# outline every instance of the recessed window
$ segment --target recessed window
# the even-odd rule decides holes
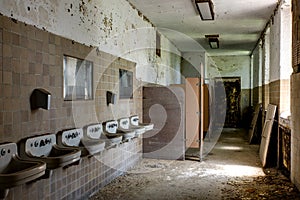
[[[119,69],[119,98],[122,99],[126,99],[133,98],[133,72],[127,70],[121,69]]]
[[[63,64],[64,88],[63,93],[64,97],[64,100],[88,100],[93,99],[93,62],[68,56],[64,56],[63,59]]]

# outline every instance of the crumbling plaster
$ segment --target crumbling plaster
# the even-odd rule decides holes
[[[99,50],[124,58],[137,63],[137,78],[142,81],[163,84],[180,83],[179,75],[175,73],[180,65],[180,53],[172,43],[166,38],[162,36],[162,47],[166,53],[159,58],[155,53],[156,44],[155,40],[156,36],[156,30],[152,23],[141,13],[125,0],[82,0],[78,1],[74,0],[43,0],[39,1],[23,0],[2,0],[0,3],[0,13],[22,22],[33,25],[39,28],[89,46],[93,46],[99,48]],[[175,70],[169,70],[170,67]]]

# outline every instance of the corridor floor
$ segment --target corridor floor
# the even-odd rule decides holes
[[[141,163],[132,169],[126,174],[118,178],[95,194],[90,198],[91,200],[102,199],[147,199],[151,200],[164,199],[181,199],[185,200],[190,199],[210,200],[225,199],[240,199],[244,200],[257,199],[300,199],[300,195],[297,189],[292,185],[288,179],[275,169],[266,169],[262,170],[258,155],[259,145],[249,145],[245,136],[245,131],[238,129],[225,129],[213,150],[205,157],[203,162],[187,160],[183,161],[175,161],[148,159],[143,159]]]

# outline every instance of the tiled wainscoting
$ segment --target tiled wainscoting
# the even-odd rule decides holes
[[[18,142],[23,138],[46,133],[57,133],[62,130],[73,128],[80,128],[87,125],[137,114],[141,117],[142,107],[142,93],[135,75],[136,67],[134,63],[100,51],[96,48],[87,46],[12,19],[0,15],[0,143],[7,142]],[[142,143],[139,137],[130,142],[122,144],[117,148],[106,150],[99,156],[88,158],[82,158],[81,164],[64,169],[55,169],[52,177],[11,189],[7,199],[64,199],[74,199],[85,198],[137,163],[141,158]],[[93,99],[85,101],[65,101],[63,97],[63,55],[89,60],[93,62]],[[119,69],[125,69],[133,72],[133,98],[119,100],[113,105],[106,105],[106,91],[111,91],[118,96],[119,92]],[[51,105],[49,110],[40,109],[32,111],[30,107],[30,95],[35,88],[43,88],[51,93]]]
[[[42,179],[32,183],[22,185],[11,189],[6,199],[18,200],[23,199],[23,200],[60,199],[85,199],[92,194],[96,192],[101,188],[109,183],[114,179],[125,172],[130,168],[138,163],[142,158],[142,142],[141,138],[136,138],[131,141],[119,145],[119,147],[106,150],[99,155],[94,156],[90,158],[86,157],[82,158],[80,164],[71,166],[65,169],[61,168],[55,169],[51,177],[47,179]]]

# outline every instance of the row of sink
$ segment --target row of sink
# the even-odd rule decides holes
[[[9,192],[9,188],[29,182],[31,182],[39,178],[46,178],[51,176],[53,169],[70,166],[70,165],[79,163],[81,157],[90,156],[101,153],[105,149],[116,147],[119,143],[130,141],[132,138],[139,137],[145,132],[153,129],[154,124],[144,124],[139,122],[139,117],[136,115],[129,117],[116,120],[111,120],[101,123],[88,125],[82,128],[78,128],[60,131],[58,134],[47,134],[21,139],[19,143],[8,143],[0,144],[0,198],[5,198]]]

